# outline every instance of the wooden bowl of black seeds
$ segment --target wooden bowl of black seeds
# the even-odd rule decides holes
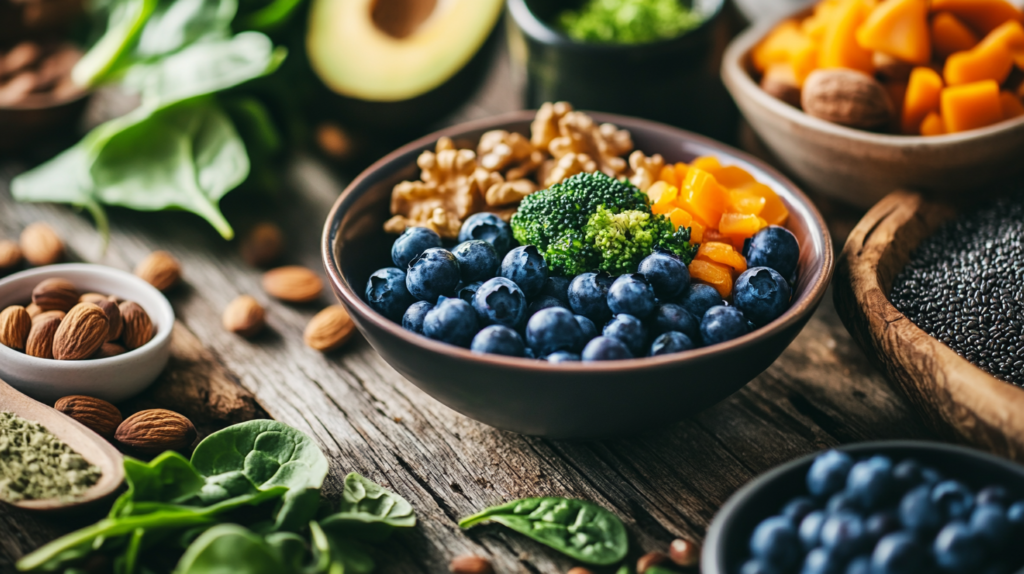
[[[897,391],[908,399],[939,438],[967,443],[1024,462],[1024,348],[1024,193],[964,210],[927,201],[915,192],[895,191],[876,204],[851,232],[837,265],[834,287],[835,306],[848,330],[878,367],[882,368]]]

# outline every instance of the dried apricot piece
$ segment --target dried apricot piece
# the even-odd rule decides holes
[[[732,274],[729,267],[721,264],[698,259],[695,259],[690,263],[689,268],[691,279],[703,283],[710,285],[715,288],[723,299],[729,296],[732,290]]]
[[[766,199],[761,195],[749,189],[734,189],[729,191],[727,207],[726,209],[728,213],[735,213],[755,215],[759,215],[764,210],[766,203]]]
[[[734,249],[733,245],[725,243],[715,242],[706,242],[701,245],[696,256],[697,259],[718,263],[729,266],[736,273],[743,273],[747,268],[747,264],[745,258]]]
[[[681,187],[678,205],[703,223],[708,227],[715,227],[724,211],[726,202],[725,191],[710,173],[691,166],[688,170]]]

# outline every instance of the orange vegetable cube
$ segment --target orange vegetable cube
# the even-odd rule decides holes
[[[1019,21],[1011,20],[998,27],[982,40],[982,43],[988,42],[1004,45],[1010,53],[1011,57],[1018,67],[1024,70],[1024,28]]]
[[[943,135],[947,133],[941,114],[935,111],[933,111],[926,115],[919,128],[920,135],[925,136],[930,136]]]
[[[659,176],[659,180],[667,183],[674,186],[678,187],[680,182],[672,165],[666,165],[661,169]]]
[[[1000,97],[999,85],[993,80],[986,80],[967,84],[948,87],[941,92],[941,114],[946,130],[950,133],[954,133],[987,126],[998,122],[1003,119],[1002,107]]]
[[[765,198],[759,194],[749,189],[736,189],[729,191],[726,211],[729,213],[734,213],[754,215],[759,215],[764,209],[767,202]]]
[[[968,50],[976,46],[980,39],[976,34],[953,14],[946,12],[940,12],[933,17],[930,29],[933,49],[941,58],[945,58],[954,53]]]
[[[731,237],[739,236],[744,238],[752,236],[761,229],[760,218],[756,215],[751,214],[731,213],[726,213],[722,215],[719,225],[719,232],[723,235]]]
[[[692,216],[687,212],[681,209],[675,208],[668,214],[670,220],[677,229],[681,227],[689,227],[692,221]]]
[[[726,198],[724,190],[710,173],[694,167],[690,167],[682,183],[678,205],[707,226],[714,227],[720,219],[725,207]]]
[[[1000,94],[1000,101],[1004,119],[1010,119],[1024,115],[1024,105],[1016,95],[1010,92],[1002,91]]]
[[[736,189],[736,191],[749,191],[764,198],[765,200],[765,206],[758,215],[765,220],[770,225],[784,225],[788,219],[789,213],[788,209],[783,202],[774,191],[768,186],[759,182],[755,182]]]
[[[698,250],[696,257],[698,259],[718,263],[729,266],[736,273],[743,273],[747,268],[746,259],[729,244],[716,242],[707,242],[702,244]]]
[[[712,173],[716,170],[722,167],[717,158],[713,156],[703,156],[695,159],[690,163],[690,167],[700,169]]]
[[[941,92],[944,86],[942,79],[936,71],[927,67],[916,67],[911,73],[903,106],[901,125],[903,133],[909,134],[918,133],[921,121],[930,113],[939,109]]]
[[[864,22],[857,30],[856,37],[858,44],[866,50],[879,51],[909,63],[923,65],[929,63],[931,56],[931,43],[928,22],[928,5],[926,0],[886,0],[873,9]]]
[[[793,20],[786,20],[775,27],[752,51],[751,57],[755,69],[762,73],[772,64],[789,62],[794,54],[814,48],[813,43],[802,31],[799,24]]]
[[[690,239],[691,243],[700,243],[704,240],[705,226],[696,220],[691,220],[688,225],[690,229]]]
[[[951,13],[978,32],[987,34],[1002,24],[1010,20],[1024,22],[1024,14],[1011,3],[1006,0],[931,0],[931,9],[935,12],[945,11]]]
[[[866,19],[870,11],[869,5],[862,0],[844,0],[838,10],[835,20],[831,22],[823,37],[819,53],[818,65],[822,68],[846,68],[858,70],[873,75],[874,69],[872,52],[861,47],[856,38],[856,31]]]
[[[822,0],[814,5],[813,14],[801,21],[801,29],[813,42],[820,42],[825,35],[829,27],[836,18],[842,5],[842,0]]]
[[[993,30],[972,49],[952,54],[946,61],[943,72],[947,85],[957,85],[991,79],[1001,84],[1008,76],[1016,59],[1024,67],[1024,29],[1018,21],[1009,21]]]
[[[663,181],[655,181],[648,189],[646,193],[650,201],[655,205],[660,203],[665,204],[669,204],[675,200],[678,195],[678,188],[670,184]]]
[[[676,174],[676,180],[681,187],[681,185],[686,174],[689,169],[689,165],[685,163],[679,162],[674,165],[674,169]]]
[[[691,279],[703,283],[713,286],[718,292],[723,299],[729,296],[732,290],[732,274],[730,268],[724,265],[718,263],[697,259],[695,259],[690,263],[689,268]]]

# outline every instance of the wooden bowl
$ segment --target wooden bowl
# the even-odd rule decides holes
[[[872,208],[850,234],[838,262],[834,287],[835,306],[844,324],[875,364],[885,371],[894,388],[909,400],[938,437],[969,443],[1016,460],[1024,459],[1024,390],[997,379],[959,356],[951,349],[915,325],[892,305],[888,298],[895,278],[906,265],[914,249],[955,213],[950,207],[926,201],[919,193],[899,191],[890,194]]]
[[[1024,117],[961,133],[930,137],[883,134],[850,128],[813,117],[763,91],[751,76],[750,51],[776,24],[769,22],[746,31],[731,42],[724,55],[721,71],[724,82],[749,124],[786,169],[812,190],[835,197],[847,203],[867,208],[895,189],[907,188],[920,190],[930,197],[953,198],[963,195],[965,190],[979,189],[1003,180],[1012,181],[1024,171],[1020,150],[1024,148]],[[799,16],[806,10],[790,16]]]

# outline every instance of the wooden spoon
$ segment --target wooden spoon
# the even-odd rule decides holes
[[[76,498],[66,501],[51,499],[24,500],[16,502],[7,502],[17,507],[32,510],[60,510],[82,505],[104,498],[116,490],[124,480],[123,456],[110,443],[94,432],[70,417],[21,393],[0,379],[0,411],[12,412],[23,419],[39,423],[69,446],[91,464],[99,467],[102,473],[97,483]]]

